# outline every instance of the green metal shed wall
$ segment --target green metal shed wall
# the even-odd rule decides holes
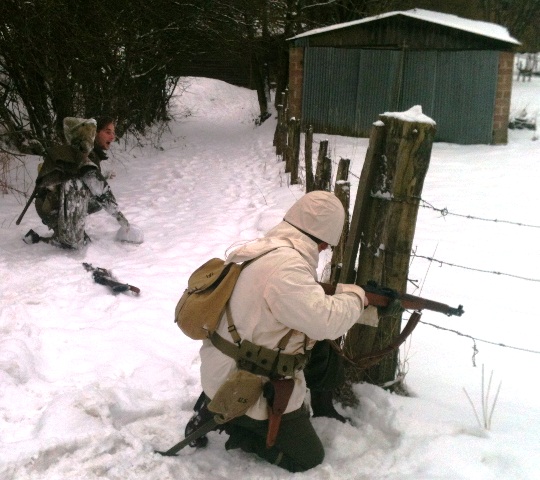
[[[369,136],[373,122],[377,120],[379,114],[390,111],[404,111],[415,105],[421,105],[424,113],[437,122],[436,140],[464,144],[490,144],[492,140],[499,51],[438,51],[390,50],[320,47],[305,48],[302,114],[303,125],[313,124],[315,131],[342,135]]]

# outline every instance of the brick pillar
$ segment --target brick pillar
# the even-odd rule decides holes
[[[289,118],[294,117],[301,120],[302,108],[303,73],[304,47],[291,47],[289,50],[289,87],[288,96]]]
[[[492,144],[506,144],[508,140],[508,126],[510,110],[511,93],[513,76],[514,52],[499,52],[498,76],[493,123]]]

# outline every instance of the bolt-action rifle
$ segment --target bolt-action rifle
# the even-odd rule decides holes
[[[136,295],[139,295],[140,291],[139,288],[126,283],[122,283],[117,281],[112,275],[110,271],[106,269],[98,267],[93,267],[91,264],[84,262],[83,265],[86,270],[92,272],[92,276],[95,282],[99,284],[104,285],[110,288],[114,294],[131,292]]]
[[[456,315],[461,316],[464,312],[462,304],[455,308],[442,303],[409,294],[402,294],[392,289],[384,287],[378,287],[375,282],[369,282],[364,286],[360,287],[364,289],[369,305],[377,307],[387,307],[397,299],[403,309],[410,309],[415,310],[400,333],[386,346],[377,351],[372,352],[351,358],[343,353],[340,346],[334,341],[331,342],[332,347],[357,367],[365,369],[371,367],[379,362],[387,355],[391,353],[401,345],[413,331],[421,319],[421,310],[430,310],[446,314],[448,316]],[[320,283],[327,295],[334,295],[336,287],[330,284]]]
[[[435,311],[450,316],[461,316],[464,312],[462,304],[455,308],[442,303],[405,293],[400,293],[392,289],[384,287],[380,287],[374,282],[368,282],[368,284],[360,286],[365,291],[369,304],[376,307],[386,307],[394,300],[399,300],[403,308],[420,311],[425,309]],[[327,295],[334,295],[336,287],[330,284],[324,283],[320,283]]]

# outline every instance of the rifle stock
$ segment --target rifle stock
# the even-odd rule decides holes
[[[451,307],[443,303],[431,300],[405,293],[401,294],[394,290],[389,288],[379,287],[371,283],[361,286],[365,291],[369,304],[378,307],[386,307],[395,299],[400,300],[403,308],[416,310],[420,311],[425,309],[435,311],[450,316],[460,316],[464,313],[463,306],[459,305],[457,308]],[[336,287],[330,284],[324,283],[320,283],[327,295],[334,295]]]

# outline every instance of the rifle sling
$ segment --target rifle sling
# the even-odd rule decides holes
[[[398,336],[386,347],[374,352],[351,359],[356,365],[366,369],[376,364],[384,357],[400,347],[400,346],[413,331],[419,322],[422,315],[420,311],[415,311],[408,320],[406,325]]]

